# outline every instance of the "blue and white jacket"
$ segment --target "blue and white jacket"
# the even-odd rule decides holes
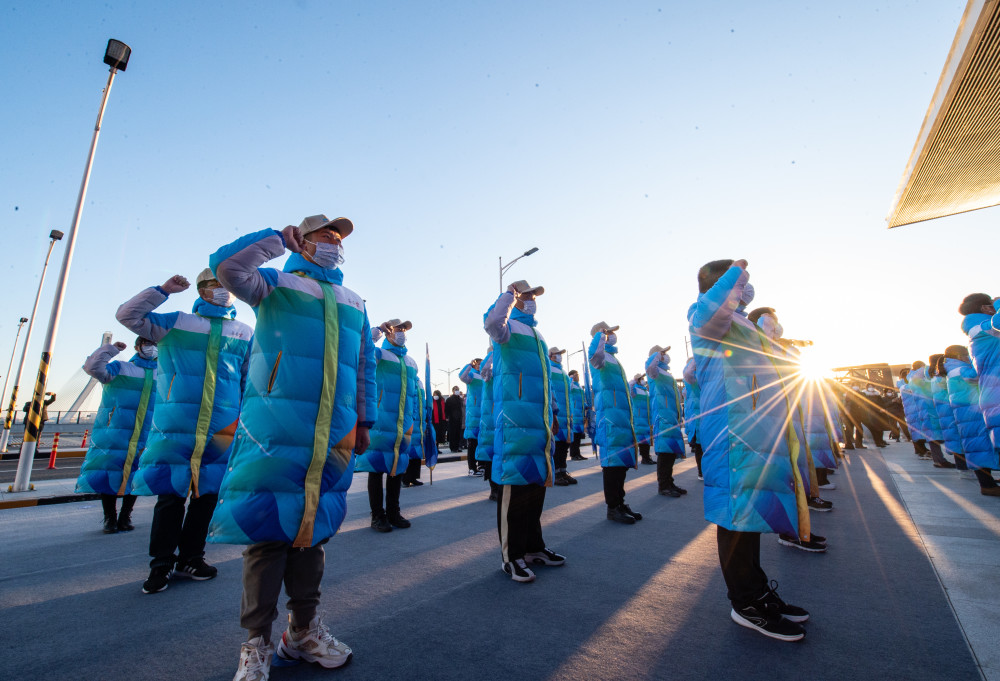
[[[965,316],[962,323],[962,329],[970,337],[970,352],[979,376],[980,406],[994,448],[1000,448],[1000,327],[1000,314],[992,316],[986,314],[976,313]]]
[[[588,360],[593,368],[593,383],[595,406],[596,429],[594,439],[602,467],[638,467],[637,436],[634,427],[634,411],[630,390],[625,372],[617,358],[617,347],[606,345],[606,336],[599,331],[593,337],[588,350]]]
[[[680,426],[680,408],[677,384],[669,370],[669,360],[663,361],[661,353],[654,353],[646,360],[645,369],[649,381],[653,443],[655,453],[670,453],[684,455],[684,441]]]
[[[951,358],[945,358],[949,398],[961,440],[962,451],[970,468],[991,469],[1000,468],[1000,460],[997,449],[991,443],[980,406],[979,377],[975,369],[970,363]]]
[[[391,476],[404,474],[408,463],[408,451],[415,426],[419,427],[423,403],[418,399],[417,386],[418,366],[414,360],[408,356],[406,348],[393,345],[388,339],[383,339],[381,347],[374,350],[376,366],[375,378],[377,391],[376,420],[370,431],[371,442],[367,450],[356,458],[355,471],[385,473]]]

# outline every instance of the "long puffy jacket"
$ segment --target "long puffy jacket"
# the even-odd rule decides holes
[[[493,387],[495,432],[492,478],[499,485],[521,485],[532,484],[551,486],[553,481],[552,451],[554,440],[552,429],[554,414],[548,348],[542,336],[537,332],[534,316],[515,308],[513,294],[504,291],[485,315],[484,327],[493,342]]]
[[[493,386],[493,353],[490,349],[480,366],[480,373],[482,380],[482,396],[480,410],[480,421],[479,436],[475,455],[477,461],[492,461],[494,453],[495,423],[493,419],[494,415]]]
[[[603,333],[598,332],[593,338],[588,349],[588,359],[593,369],[593,385],[595,398],[596,428],[594,439],[602,467],[638,467],[637,438],[634,426],[634,415],[631,393],[625,372],[616,357],[617,347],[608,346]]]
[[[979,376],[980,406],[994,448],[1000,448],[1000,327],[1000,314],[992,316],[978,313],[965,316],[962,323],[962,329],[970,337],[970,351]]]
[[[704,448],[702,467],[705,485],[704,500],[706,520],[734,531],[789,533],[807,537],[810,530],[804,483],[799,472],[798,458],[805,455],[790,422],[790,406],[782,390],[778,372],[770,358],[773,351],[769,343],[753,324],[735,313],[749,275],[734,265],[690,308],[689,318],[700,396],[699,440]]]
[[[835,435],[835,429],[840,430],[836,425],[832,396],[826,390],[824,383],[806,381],[804,385],[803,397],[800,404],[806,437],[815,466],[832,469],[838,468],[836,443],[840,434]]]
[[[570,439],[572,411],[571,396],[571,381],[563,369],[561,363],[550,360],[550,372],[554,403],[558,406],[558,415],[557,422],[558,428],[554,433],[555,441],[565,442]]]
[[[246,544],[277,540],[298,547],[311,547],[335,534],[345,517],[346,495],[354,472],[353,452],[358,425],[369,428],[374,424],[376,406],[374,345],[362,296],[342,286],[343,270],[319,268],[297,253],[289,256],[282,271],[259,266],[284,254],[285,246],[281,233],[268,229],[241,238],[214,253],[209,262],[220,282],[255,310],[257,322],[248,380],[234,450],[209,532],[211,542]]]
[[[581,385],[575,380],[571,379],[570,392],[570,413],[571,429],[574,434],[578,433],[584,434],[584,391]]]
[[[156,408],[149,437],[133,480],[133,493],[139,495],[171,495],[182,496],[218,493],[227,464],[240,410],[241,398],[246,379],[253,331],[248,325],[235,320],[236,308],[216,306],[199,298],[194,305],[193,314],[178,312],[160,314],[152,311],[167,300],[168,294],[158,286],[143,291],[119,307],[116,317],[128,330],[158,343],[158,369],[156,383]]]
[[[633,410],[633,423],[637,441],[639,443],[646,444],[650,443],[651,435],[650,420],[650,389],[646,386],[631,380],[629,383],[629,388]]]
[[[933,402],[944,443],[945,450],[951,454],[962,453],[961,440],[954,413],[951,407],[946,376],[939,376],[935,375],[930,382]]]
[[[683,406],[684,416],[684,429],[689,443],[697,441],[700,445],[701,441],[698,432],[700,418],[700,388],[697,381],[695,357],[691,357],[686,363],[683,370],[684,388],[684,402]]]
[[[769,358],[782,380],[783,395],[787,401],[790,415],[790,421],[799,444],[799,455],[793,459],[798,466],[799,475],[804,485],[807,496],[819,496],[814,490],[818,487],[818,478],[815,470],[817,465],[812,454],[805,424],[806,411],[804,407],[805,395],[805,382],[801,379],[800,362],[800,351],[795,345],[783,343],[779,333],[780,325],[772,324],[773,319],[769,314],[760,318],[757,323],[763,333],[763,343],[769,354]]]
[[[76,493],[95,493],[117,495],[130,494],[133,473],[136,469],[149,432],[155,403],[156,361],[144,359],[135,354],[128,362],[108,361],[121,352],[114,344],[104,344],[88,357],[84,364],[84,371],[103,384],[101,403],[96,416],[93,434],[76,486]]]
[[[414,417],[413,430],[407,452],[409,459],[423,459],[428,411],[426,408],[426,396],[421,379],[417,375],[416,380],[416,401],[415,408],[417,412]]]
[[[912,387],[902,378],[895,383],[899,392],[904,411],[904,416],[911,434],[912,439],[916,441],[926,439],[926,436],[921,429],[918,417],[918,409]]]
[[[371,472],[399,475],[404,474],[408,461],[408,451],[415,426],[419,427],[421,406],[417,393],[417,381],[418,367],[415,361],[407,355],[406,347],[397,347],[385,339],[374,352],[376,363],[375,377],[377,394],[375,423],[370,431],[371,443],[365,452],[357,456],[355,470],[359,472]]]
[[[949,399],[954,413],[956,423],[961,439],[962,450],[970,468],[995,469],[1000,468],[1000,458],[996,449],[992,446],[979,403],[980,394],[979,377],[974,367],[968,362],[951,358],[945,358]]]
[[[929,375],[926,366],[912,371],[908,374],[909,381],[915,400],[920,426],[920,430],[927,435],[927,439],[934,441],[943,441],[943,436],[933,398]]]
[[[463,437],[467,439],[478,439],[479,435],[483,381],[480,372],[468,363],[459,373],[459,379],[468,386],[466,393],[465,420]]]
[[[660,353],[655,353],[647,359],[645,366],[646,375],[649,379],[653,446],[656,453],[684,454],[684,443],[680,425],[680,407],[676,382],[669,370],[669,361],[662,361]]]

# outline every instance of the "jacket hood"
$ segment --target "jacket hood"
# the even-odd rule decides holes
[[[299,253],[292,253],[283,267],[283,271],[289,273],[301,273],[313,279],[337,285],[342,285],[344,276],[343,271],[339,268],[332,269],[328,268],[322,268],[315,264],[308,261]]]
[[[195,302],[192,308],[192,312],[200,316],[205,317],[236,319],[236,310],[234,306],[225,307],[217,306],[202,299],[198,298]]]
[[[155,369],[157,366],[157,361],[144,358],[135,353],[128,361],[144,369]]]

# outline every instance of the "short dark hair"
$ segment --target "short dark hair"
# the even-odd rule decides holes
[[[936,353],[929,356],[928,364],[929,366],[929,374],[933,376],[942,375],[939,368],[943,361],[944,354],[940,353]]]
[[[904,368],[899,371],[899,378],[904,379],[907,377],[910,370],[909,368]]]
[[[924,362],[919,360],[915,360],[911,365],[911,369],[915,371],[926,366]]]
[[[980,312],[980,308],[984,305],[993,305],[993,300],[988,294],[982,293],[973,293],[964,298],[958,309],[959,314],[966,315]]]
[[[704,293],[708,291],[717,281],[733,264],[735,260],[729,259],[719,260],[708,262],[700,268],[697,276],[698,280],[699,292]]]
[[[770,307],[761,307],[755,309],[748,314],[748,318],[752,323],[756,324],[759,319],[765,314],[769,314],[776,315],[776,311]]]
[[[951,345],[946,348],[944,355],[946,358],[959,359],[964,358],[969,353],[966,347],[962,345]]]
[[[574,369],[569,371],[568,374],[570,376],[578,377],[579,376],[578,372]]]

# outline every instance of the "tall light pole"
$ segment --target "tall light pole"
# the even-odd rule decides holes
[[[4,399],[9,382],[10,375],[13,365],[14,358],[16,354],[17,345],[21,330],[28,321],[27,317],[20,317],[15,338],[15,341],[13,345],[11,359],[9,363],[8,370],[5,375],[5,379],[3,389],[0,393],[0,404],[2,404]]]
[[[533,247],[525,252],[524,253],[508,263],[505,266],[502,261],[502,257],[498,257],[499,265],[499,272],[500,292],[504,292],[503,281],[503,276],[517,261],[524,257],[530,256],[539,250],[537,247]]]
[[[30,409],[25,421],[25,432],[21,448],[18,467],[12,491],[28,491],[32,464],[37,446],[38,432],[41,420],[42,401],[52,354],[61,314],[62,306],[77,235],[106,104],[117,71],[126,69],[131,53],[130,46],[112,38],[108,43],[103,62],[110,66],[110,73],[105,87],[79,192],[66,250],[64,255],[42,354]]]
[[[2,434],[0,434],[0,452],[6,452],[17,404],[17,395],[26,359],[26,355],[30,342],[37,314],[36,315],[50,257],[52,253],[55,242],[63,238],[63,233],[58,230],[52,230],[49,235],[50,241],[46,257],[44,262],[34,303],[30,317],[18,369],[16,373],[7,415],[5,419]]]
[[[448,382],[445,393],[451,394],[450,393],[452,389],[451,377],[450,379],[451,374],[457,371],[460,371],[460,368],[453,369],[447,369],[449,370],[441,369],[437,369],[447,374],[448,378]]]

